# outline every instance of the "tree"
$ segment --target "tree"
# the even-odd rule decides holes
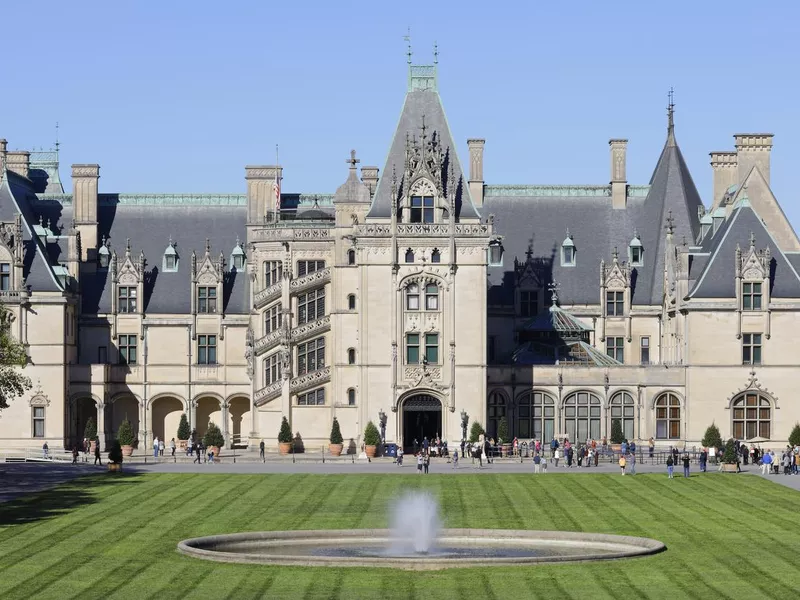
[[[337,418],[334,416],[330,436],[330,444],[343,444],[343,438],[340,430],[340,426]]]
[[[731,438],[725,443],[725,447],[723,457],[723,463],[734,464],[738,463],[738,458],[736,452],[734,440]]]
[[[793,429],[789,436],[788,440],[790,444],[794,447],[800,445],[800,424],[796,424]]]
[[[225,443],[224,437],[219,427],[215,423],[211,422],[208,426],[207,430],[203,438],[203,443],[207,448],[214,447],[220,448],[224,447]]]
[[[471,426],[470,430],[469,443],[475,443],[479,441],[480,436],[485,434],[485,431],[478,421],[474,421]]]
[[[90,417],[87,422],[85,428],[84,433],[84,437],[91,442],[96,440],[97,436],[97,427],[94,418]]]
[[[185,441],[189,439],[191,432],[187,417],[185,413],[182,414],[177,432],[177,436],[179,440]]]
[[[278,436],[278,441],[281,443],[291,443],[293,440],[293,436],[291,428],[285,415],[282,419],[281,427]]]
[[[28,357],[24,346],[14,338],[11,332],[11,313],[0,301],[0,410],[8,407],[8,401],[20,396],[26,391],[32,388],[31,380],[21,373],[19,369],[24,369],[28,363]]]
[[[126,417],[120,425],[117,434],[117,438],[121,446],[133,446],[136,439],[130,422]]]
[[[720,448],[723,444],[719,429],[712,421],[712,425],[708,427],[701,441],[701,445],[707,448],[711,447],[716,448]]]
[[[506,417],[502,417],[499,423],[497,435],[498,435],[498,443],[509,443],[509,438],[508,425]]]
[[[620,419],[612,419],[610,440],[612,444],[622,444],[625,440],[624,434],[622,428],[622,424]]]
[[[377,428],[371,420],[367,425],[365,429],[364,436],[364,441],[365,445],[370,446],[376,446],[380,444],[380,434]]]

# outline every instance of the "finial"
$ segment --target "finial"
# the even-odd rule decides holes
[[[106,246],[107,242],[106,236],[104,233],[101,237],[101,243],[100,245],[101,247]]]
[[[434,53],[433,51],[434,59],[434,65],[438,64],[438,43],[434,42]]]
[[[236,247],[240,247],[240,238],[238,234],[236,237]]]
[[[393,162],[392,169],[392,175],[391,180],[392,186],[396,186],[397,182],[396,169],[394,164]]]
[[[170,234],[168,242],[169,247],[174,247],[174,242],[172,237]]]
[[[755,234],[751,230],[749,239],[750,245],[751,248],[755,247]]]
[[[668,216],[666,220],[667,226],[666,224],[667,233],[671,236],[674,232],[674,220],[671,209],[668,212]]]
[[[209,238],[206,238],[205,243],[205,251],[206,255],[210,254],[211,247]]]
[[[426,133],[427,127],[425,121],[425,115],[423,112],[422,119],[422,123],[421,127],[423,148],[424,150],[424,144],[426,137]]]
[[[675,145],[674,128],[674,91],[671,86],[668,95],[668,108],[667,106],[668,114],[668,145],[673,146]]]
[[[126,238],[126,256],[130,256],[131,251],[130,238]]]
[[[350,164],[350,168],[351,170],[355,170],[358,163],[360,163],[360,159],[356,159],[356,151],[357,150],[353,149],[350,152],[350,157],[346,162]]]
[[[532,257],[533,251],[533,245],[534,241],[533,238],[529,238],[526,252],[526,256],[529,261]]]
[[[412,55],[411,40],[411,31],[409,26],[407,30],[407,34],[403,38],[407,43],[407,61],[410,66],[412,61],[411,59]]]
[[[551,308],[558,306],[558,290],[560,286],[557,282],[551,282],[548,286],[548,288],[551,293]]]
[[[38,224],[41,226],[43,226],[43,216],[41,214],[39,215]]]
[[[572,239],[572,235],[570,233],[569,228],[566,228],[566,238],[568,239]]]
[[[635,228],[634,231],[634,239],[640,239],[640,237],[638,233],[638,229]]]
[[[56,130],[55,150],[56,154],[58,154],[60,145],[59,138],[59,124],[57,121],[55,126]]]

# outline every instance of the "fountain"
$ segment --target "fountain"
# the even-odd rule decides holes
[[[213,561],[308,566],[360,566],[389,567],[419,570],[498,565],[517,566],[535,563],[616,559],[656,553],[666,548],[662,543],[653,539],[578,532],[509,530],[441,529],[438,501],[428,492],[406,492],[390,506],[390,529],[340,530],[304,530],[229,534],[184,540],[178,544],[178,550],[185,554]]]

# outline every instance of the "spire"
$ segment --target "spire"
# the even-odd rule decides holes
[[[410,25],[407,30],[407,34],[402,38],[406,41],[407,45],[407,62],[410,66],[412,62],[411,34]]]
[[[668,121],[668,131],[667,146],[677,146],[674,133],[674,89],[671,87],[668,93],[668,105],[667,109]]]

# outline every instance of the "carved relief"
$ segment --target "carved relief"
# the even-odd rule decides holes
[[[134,285],[138,284],[138,279],[136,275],[131,272],[126,272],[119,276],[118,280],[119,284],[124,285]]]

